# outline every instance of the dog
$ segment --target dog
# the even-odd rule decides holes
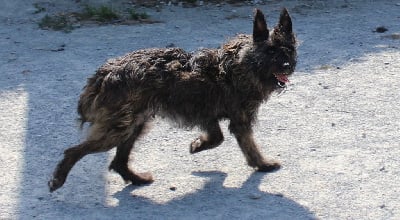
[[[292,29],[292,20],[286,8],[283,8],[278,23],[271,32],[268,30],[264,15],[261,10],[255,9],[252,35],[238,35],[217,49],[203,49],[193,53],[188,53],[179,48],[156,48],[139,50],[118,58],[109,60],[97,70],[95,74],[87,80],[78,104],[78,111],[82,124],[89,122],[90,126],[87,140],[64,151],[64,157],[58,164],[48,185],[51,193],[62,186],[75,163],[88,154],[108,151],[116,146],[116,155],[108,168],[120,174],[123,179],[136,185],[153,183],[152,173],[137,173],[128,168],[128,160],[135,141],[144,131],[155,115],[168,118],[182,126],[197,127],[206,132],[190,143],[190,153],[196,153],[217,147],[222,143],[224,138],[219,124],[219,120],[229,120],[229,130],[235,137],[241,150],[250,166],[261,172],[271,172],[280,168],[280,163],[272,159],[265,159],[254,140],[252,127],[256,121],[259,105],[267,100],[273,92],[286,86],[289,76],[294,72],[297,62],[296,39]]]

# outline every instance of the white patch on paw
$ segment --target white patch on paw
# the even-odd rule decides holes
[[[201,146],[202,142],[199,138],[195,140],[192,145],[194,146],[192,147],[196,147],[196,148]]]

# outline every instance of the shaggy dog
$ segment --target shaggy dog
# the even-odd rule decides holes
[[[63,158],[55,169],[52,179],[48,183],[51,192],[63,186],[69,172],[76,162],[88,154],[105,152],[117,146],[116,155],[108,168],[119,173],[124,180],[136,184],[152,183],[153,179],[151,173],[137,173],[128,168],[128,159],[135,141],[143,132],[155,115],[169,118],[183,126],[193,127],[197,126],[206,132],[190,144],[190,154],[217,147],[223,142],[223,136],[219,124],[219,120],[229,120],[229,130],[235,137],[249,165],[262,172],[270,172],[280,168],[280,164],[273,160],[268,160],[263,157],[253,138],[252,126],[255,122],[258,109],[261,103],[267,100],[272,92],[285,86],[296,65],[296,41],[292,28],[292,22],[287,10],[283,8],[278,24],[270,34],[262,12],[256,8],[253,26],[253,35],[239,35],[216,49],[204,49],[191,54],[179,48],[160,48],[139,50],[118,58],[110,60],[96,71],[95,75],[89,78],[79,101],[78,108],[82,123],[89,122],[91,126],[87,139],[81,143],[66,150]]]

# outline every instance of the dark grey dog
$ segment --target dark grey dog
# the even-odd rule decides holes
[[[263,13],[257,9],[254,18],[253,35],[239,35],[217,49],[205,49],[192,54],[178,48],[147,49],[137,51],[109,61],[97,70],[96,74],[89,79],[80,98],[78,108],[82,123],[89,122],[91,126],[87,140],[66,150],[63,158],[55,169],[53,177],[49,182],[50,191],[54,191],[63,185],[69,172],[76,162],[88,154],[107,151],[117,146],[116,155],[109,168],[120,174],[124,180],[137,184],[151,183],[153,179],[151,173],[136,173],[128,168],[128,158],[135,141],[143,132],[147,125],[156,114],[169,118],[184,126],[192,127],[197,126],[204,130],[204,134],[191,143],[189,152],[194,153],[217,147],[224,140],[219,124],[219,120],[226,119],[230,121],[229,129],[234,135],[249,165],[264,173],[278,169],[281,165],[273,160],[265,160],[253,138],[252,126],[255,122],[258,109],[261,103],[267,99],[273,91],[284,86],[288,81],[288,76],[293,73],[296,65],[296,40],[292,30],[292,22],[287,10],[283,9],[280,16],[279,22],[270,35]]]

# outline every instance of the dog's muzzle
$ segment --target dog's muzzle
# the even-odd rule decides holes
[[[274,74],[275,78],[276,76],[277,82],[277,86],[280,88],[286,88],[286,84],[289,82],[288,75],[284,74]]]
[[[278,80],[277,85],[278,87],[282,88],[286,88],[286,84],[279,81]]]

